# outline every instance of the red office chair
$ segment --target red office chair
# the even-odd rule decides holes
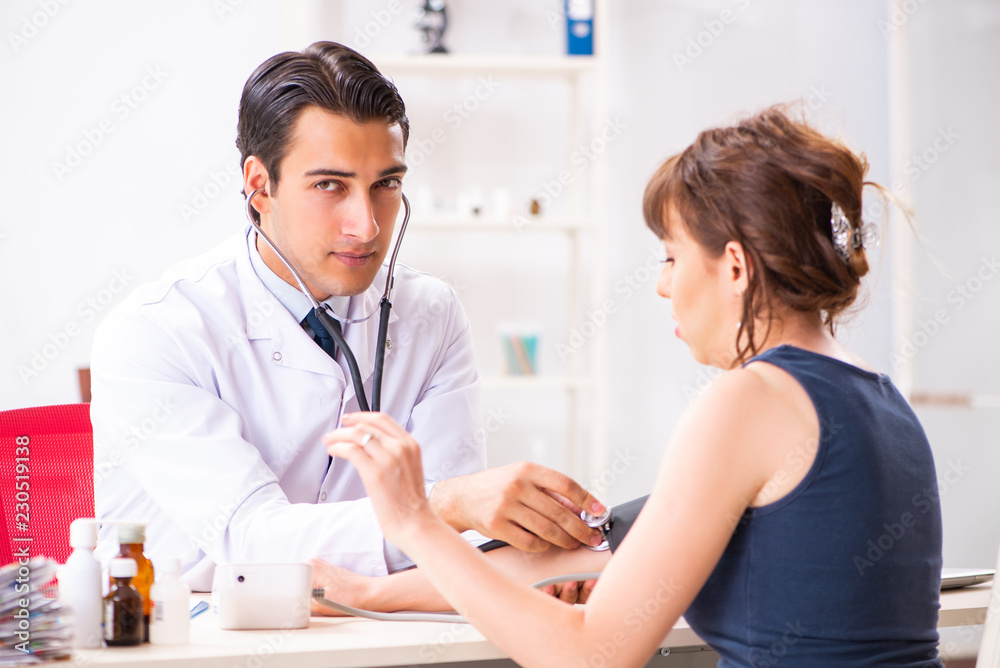
[[[5,538],[0,547],[0,565],[9,563],[27,547],[29,556],[44,555],[63,564],[71,552],[69,544],[69,524],[77,517],[94,517],[93,439],[88,403],[18,409],[0,412],[0,528]]]

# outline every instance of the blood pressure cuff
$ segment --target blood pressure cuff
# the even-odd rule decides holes
[[[617,550],[625,536],[631,528],[648,498],[647,495],[614,507],[613,506],[610,521],[610,528],[607,534],[607,538],[612,552]]]
[[[609,522],[610,528],[606,535],[612,553],[617,549],[628,532],[648,498],[648,495],[614,507],[612,509]],[[492,540],[479,546],[480,551],[486,552],[509,545],[505,542],[496,540]]]

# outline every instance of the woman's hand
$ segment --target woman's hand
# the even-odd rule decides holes
[[[441,521],[432,511],[425,494],[420,447],[412,437],[389,416],[381,413],[361,412],[343,415],[340,428],[323,436],[329,454],[349,461],[359,472],[386,538],[405,552],[411,536],[419,535],[422,526],[429,522]]]

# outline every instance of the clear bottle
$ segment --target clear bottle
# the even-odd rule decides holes
[[[149,623],[151,608],[150,589],[154,581],[154,566],[144,553],[145,531],[145,525],[140,523],[120,523],[117,527],[118,541],[120,545],[120,551],[118,557],[134,559],[137,566],[137,573],[132,582],[142,597],[143,603],[143,629],[142,638],[143,642],[149,642]]]
[[[97,521],[92,518],[78,518],[70,524],[70,544],[74,549],[64,565],[58,570],[58,585],[60,602],[70,609],[74,623],[74,634],[73,647],[78,648],[99,648],[103,646],[102,618],[102,583],[101,566],[93,552],[97,542]]]
[[[142,611],[143,599],[132,581],[137,572],[137,565],[134,559],[114,558],[111,563],[110,570],[112,581],[111,589],[104,599],[104,641],[110,646],[140,645],[142,641]]]
[[[188,644],[189,638],[190,614],[189,610],[190,598],[190,587],[179,580],[181,565],[179,558],[166,558],[157,562],[158,574],[150,592],[152,603],[149,640],[151,644],[162,645],[177,645]]]

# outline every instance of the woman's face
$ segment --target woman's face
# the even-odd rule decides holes
[[[721,256],[713,258],[689,236],[685,225],[675,219],[671,229],[671,238],[663,241],[666,252],[666,260],[657,284],[658,295],[671,300],[672,316],[678,325],[674,333],[687,344],[696,362],[729,369],[735,359],[735,344],[742,307],[742,294],[745,289],[742,267],[735,266],[733,250],[734,242],[730,242]]]

